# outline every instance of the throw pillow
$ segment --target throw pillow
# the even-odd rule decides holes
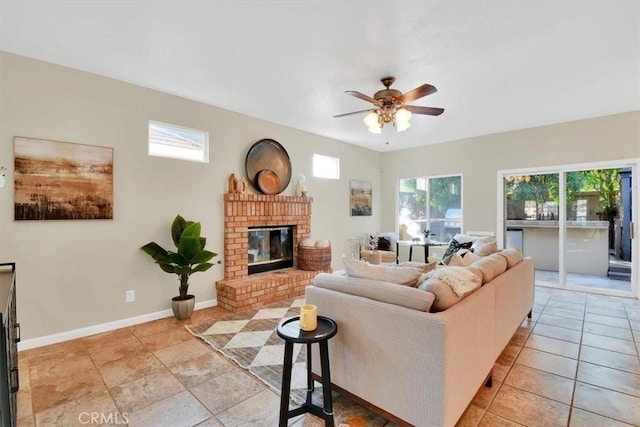
[[[468,266],[481,259],[481,256],[470,251],[467,251],[462,257],[465,265]]]
[[[347,275],[351,277],[364,278],[392,283],[411,286],[416,286],[419,278],[422,273],[419,269],[412,267],[405,267],[381,265],[374,265],[358,260],[344,258],[344,264]]]
[[[494,242],[496,241],[495,237],[491,236],[483,236],[485,237],[481,237],[475,238],[474,243],[475,245],[481,244]]]
[[[521,252],[516,249],[506,249],[498,253],[506,259],[507,263],[507,268],[510,268],[522,261],[523,257],[521,253]]]
[[[457,240],[453,238],[450,243],[442,258],[443,261],[453,253],[458,251],[461,249],[470,249],[473,243],[472,241],[461,243]]]
[[[473,242],[472,247],[471,245],[470,251],[480,256],[486,256],[499,251],[495,237],[483,237]]]
[[[431,312],[441,312],[451,307],[463,299],[463,297],[457,295],[448,284],[436,278],[429,278],[420,285],[419,289],[427,291],[435,295],[435,299],[431,306]]]
[[[451,266],[466,266],[465,261],[463,257],[458,253],[460,252],[458,252],[451,254],[451,255],[448,259],[443,261],[446,265]]]
[[[377,249],[380,250],[387,251],[391,251],[391,242],[389,238],[385,237],[379,237],[378,240]]]
[[[453,236],[453,239],[457,240],[460,243],[466,243],[470,242],[472,243],[479,239],[479,238],[474,236],[470,236],[463,234],[458,233]]]

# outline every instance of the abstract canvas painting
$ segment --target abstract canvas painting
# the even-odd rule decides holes
[[[21,137],[14,137],[14,157],[15,161],[14,178],[14,210],[15,220],[70,220],[113,219],[113,148]]]
[[[351,216],[372,216],[372,185],[371,181],[355,180],[350,180],[350,204]]]

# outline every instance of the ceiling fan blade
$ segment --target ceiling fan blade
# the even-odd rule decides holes
[[[373,110],[371,109],[365,109],[367,110],[363,110],[347,113],[341,114],[333,116],[334,118],[338,118],[351,115],[358,114],[365,112],[368,112]]]
[[[429,84],[424,84],[404,94],[400,99],[403,104],[411,102],[415,100],[434,93],[438,90],[433,86]]]
[[[437,116],[443,113],[445,109],[441,108],[430,107],[416,106],[412,106],[406,105],[401,108],[404,108],[415,114],[420,114]]]
[[[345,91],[346,94],[353,96],[376,105],[379,104],[377,100],[369,96],[368,96],[356,91]]]

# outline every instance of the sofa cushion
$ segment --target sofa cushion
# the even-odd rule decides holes
[[[314,278],[313,286],[332,290],[340,292],[363,297],[420,311],[429,312],[432,305],[436,296],[429,292],[426,292],[406,286],[398,286],[395,284],[367,279],[343,276],[325,273],[321,273]]]
[[[363,278],[404,285],[416,286],[422,271],[414,267],[403,267],[392,265],[375,265],[367,263],[363,261],[345,258],[344,262],[347,275],[351,277]]]
[[[418,288],[434,295],[434,300],[430,309],[431,312],[439,312],[444,311],[463,299],[463,297],[457,295],[448,284],[437,278],[429,278],[421,284]]]
[[[482,285],[490,281],[497,276],[507,270],[507,262],[505,258],[498,253],[496,253],[483,257],[474,263],[470,266],[477,268],[482,274]]]
[[[523,257],[521,252],[516,249],[506,249],[497,253],[499,254],[505,258],[507,262],[507,268],[510,268],[522,261]]]

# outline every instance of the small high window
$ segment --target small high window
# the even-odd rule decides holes
[[[313,154],[313,176],[319,178],[334,179],[336,180],[340,179],[340,160],[341,159],[317,154]]]
[[[208,153],[209,136],[208,132],[174,125],[155,121],[149,121],[149,144],[148,155],[155,156],[179,159],[207,163],[209,162]]]

